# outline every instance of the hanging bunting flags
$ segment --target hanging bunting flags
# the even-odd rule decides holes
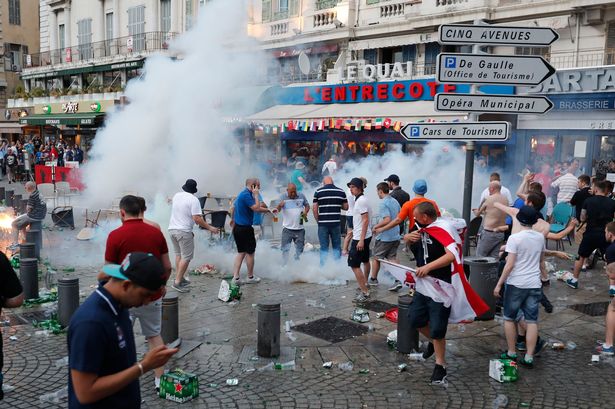
[[[376,118],[375,123],[375,129],[378,130],[382,128],[382,118]]]
[[[335,129],[341,129],[341,128],[343,124],[343,120],[338,118],[335,122]]]
[[[357,121],[356,119],[355,126],[355,130],[357,131],[361,131],[362,127],[362,120],[358,119]]]
[[[347,119],[345,122],[344,127],[345,130],[350,131],[352,128],[352,121],[351,119]]]
[[[395,121],[394,125],[393,126],[394,131],[399,132],[401,128],[401,123],[399,121]]]
[[[372,125],[371,120],[367,119],[366,121],[365,119],[364,125],[364,129],[366,130],[370,130],[372,129]]]
[[[383,124],[384,128],[389,129],[391,125],[391,118],[385,118],[383,122]]]
[[[333,118],[331,118],[329,122],[329,127],[330,129],[334,129],[335,125],[335,119]]]

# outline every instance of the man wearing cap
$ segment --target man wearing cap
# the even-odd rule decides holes
[[[352,240],[348,255],[348,264],[351,268],[356,278],[359,285],[360,291],[355,300],[360,303],[368,300],[370,296],[369,290],[367,286],[367,279],[370,274],[370,252],[369,248],[372,234],[371,221],[371,210],[367,198],[363,193],[364,189],[363,181],[359,178],[353,178],[347,185],[355,200],[352,212],[353,220]],[[360,270],[362,262],[364,267],[364,271]]]
[[[295,170],[291,174],[290,179],[290,183],[297,185],[297,191],[300,192],[303,190],[303,186],[307,184],[303,170],[305,168],[305,164],[301,160],[297,160],[295,164]]]
[[[383,180],[388,183],[390,192],[389,195],[397,201],[401,207],[408,201],[410,200],[410,196],[407,192],[402,189],[400,185],[400,181],[399,177],[395,174],[392,174]],[[400,234],[404,232],[400,231]]]
[[[219,229],[209,225],[204,219],[199,199],[193,195],[197,192],[197,182],[192,179],[188,179],[182,187],[182,191],[175,194],[172,200],[172,210],[168,229],[175,254],[175,263],[176,273],[172,288],[183,293],[189,291],[188,287],[189,281],[184,278],[185,273],[194,255],[194,238],[193,227],[195,223],[205,229],[217,234]]]
[[[248,276],[244,283],[259,283],[261,278],[254,276],[254,255],[256,248],[256,243],[253,226],[254,212],[267,212],[270,210],[261,206],[259,191],[259,181],[255,178],[249,178],[245,182],[246,186],[238,195],[235,201],[232,209],[231,220],[232,232],[238,252],[234,260],[232,281],[237,285],[241,284],[240,275],[241,266],[245,258],[248,271]]]
[[[171,272],[171,267],[166,240],[159,228],[151,225],[142,218],[146,207],[144,198],[126,194],[120,201],[120,217],[123,225],[109,233],[106,245],[105,258],[105,264],[120,264],[129,253],[140,252],[153,254],[163,264],[165,275],[165,284]],[[152,299],[148,305],[130,309],[130,315],[132,322],[139,320],[142,332],[147,341],[150,350],[162,344],[161,331],[163,287]],[[154,387],[159,388],[160,378],[164,372],[164,368],[155,368]]]
[[[516,218],[519,223],[519,232],[510,235],[506,245],[506,250],[508,254],[503,272],[494,290],[494,295],[499,298],[501,289],[505,285],[503,302],[504,306],[503,315],[505,322],[505,332],[508,350],[502,357],[515,360],[522,365],[533,368],[534,353],[537,345],[538,335],[538,328],[537,323],[540,303],[542,296],[541,269],[544,265],[545,236],[531,228],[538,220],[538,213],[533,207],[525,205],[516,213]],[[524,358],[517,360],[516,344],[517,340],[517,322],[522,312],[526,325],[525,345],[527,349]]]
[[[9,260],[4,253],[0,251],[0,313],[2,312],[2,308],[16,308],[22,305],[24,298],[22,286],[18,277],[11,265]],[[2,387],[3,383],[3,372],[2,374],[4,359],[3,352],[2,337],[1,330],[0,332],[0,400],[2,400],[4,395]]]
[[[147,305],[153,296],[165,283],[165,271],[161,262],[151,254],[137,252],[128,254],[121,265],[105,265],[102,272],[110,278],[104,285],[100,285],[84,302],[74,314],[70,322],[67,338],[68,344],[69,370],[68,396],[70,409],[91,408],[110,408],[119,409],[140,408],[141,404],[140,388],[138,379],[147,372],[165,365],[169,358],[179,350],[161,345],[146,353],[141,361],[137,363],[134,336],[129,315],[129,308]]]
[[[415,197],[410,200],[405,202],[396,218],[392,220],[387,224],[374,230],[374,234],[379,234],[403,223],[407,219],[409,223],[408,233],[409,233],[415,230],[414,209],[417,205],[423,202],[430,202],[434,207],[439,218],[441,216],[437,203],[424,197],[427,192],[427,182],[423,179],[419,179],[414,182],[413,190]],[[404,240],[414,255],[415,259],[418,259],[420,250],[420,246],[409,243],[408,235],[404,235]],[[393,286],[388,290],[393,291],[397,291],[402,288],[402,283],[396,280]]]

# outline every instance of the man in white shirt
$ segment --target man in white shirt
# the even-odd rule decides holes
[[[352,213],[353,220],[352,239],[348,255],[348,264],[354,273],[360,288],[360,292],[355,299],[358,303],[367,301],[370,296],[369,290],[367,284],[367,279],[370,274],[370,250],[369,250],[372,233],[371,220],[371,209],[368,201],[364,193],[364,182],[359,178],[353,178],[347,185],[350,189],[350,193],[355,198]],[[363,272],[360,264],[363,264]]]
[[[283,262],[285,266],[288,261],[291,243],[294,242],[296,250],[295,255],[295,260],[299,260],[304,248],[305,236],[304,222],[307,221],[307,216],[309,209],[309,203],[303,193],[298,193],[295,183],[289,183],[287,187],[287,192],[280,197],[280,201],[276,209],[281,212],[283,219],[283,227],[281,241],[281,247],[283,255]]]
[[[323,176],[332,176],[337,170],[337,166],[336,159],[335,155],[331,155],[330,159],[328,160],[324,163],[321,171]]]
[[[182,187],[182,191],[175,194],[172,200],[172,211],[168,229],[175,254],[175,263],[176,275],[172,287],[179,292],[186,292],[190,290],[186,287],[191,283],[184,278],[185,273],[194,254],[194,240],[193,225],[197,224],[205,229],[217,234],[219,229],[211,226],[205,221],[203,215],[199,200],[194,195],[197,191],[197,182],[192,179],[188,179]]]
[[[510,190],[501,184],[500,176],[498,172],[493,172],[490,176],[490,183],[495,181],[499,182],[501,186],[500,193],[502,195],[508,200],[509,205],[512,206],[514,202],[511,195]],[[489,186],[483,190],[481,194],[478,209],[482,205],[485,200],[490,196]]]
[[[503,272],[494,290],[494,295],[498,297],[505,282],[503,317],[505,321],[505,332],[508,350],[502,357],[515,360],[526,367],[533,367],[533,360],[538,338],[538,315],[540,302],[542,295],[541,271],[544,259],[545,239],[543,234],[533,230],[532,226],[538,221],[538,213],[533,207],[525,205],[518,211],[516,217],[520,225],[520,231],[511,235],[507,241],[506,250],[508,254]],[[520,319],[521,313],[527,325],[526,334],[526,345],[527,349],[524,359],[517,359],[516,347],[517,335],[516,321]]]
[[[572,160],[568,165],[567,173],[561,176],[556,179],[551,183],[551,187],[559,189],[557,195],[557,203],[569,203],[572,198],[574,194],[578,189],[578,182],[577,178],[574,174],[578,171],[579,164],[577,160]]]

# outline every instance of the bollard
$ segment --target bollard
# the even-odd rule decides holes
[[[11,207],[13,206],[13,202],[14,190],[7,190],[9,189],[5,190],[5,197],[4,195],[5,202],[5,206],[7,207]]]
[[[33,220],[30,224],[29,228],[32,229],[42,231],[42,220]]]
[[[29,259],[30,258],[37,258],[36,255],[36,247],[35,243],[23,242],[24,243],[20,243],[20,247],[19,256],[21,258]]]
[[[5,199],[5,194],[6,188],[4,187],[0,187],[0,201]]]
[[[63,327],[67,327],[73,314],[79,306],[79,278],[64,277],[59,279],[58,280],[58,321]]]
[[[20,278],[23,288],[24,295],[26,299],[34,299],[39,297],[38,278],[38,260],[35,258],[29,258],[23,259],[23,257],[20,261]]]
[[[419,334],[417,329],[409,326],[409,312],[410,306],[414,299],[408,295],[398,296],[398,310],[397,333],[397,351],[401,353],[408,354],[414,351],[418,353],[419,347]]]
[[[36,258],[40,258],[40,254],[42,245],[42,235],[40,230],[35,230],[31,229],[26,231],[25,240],[25,242],[31,243],[35,243],[35,252]]]
[[[179,338],[178,319],[178,296],[176,292],[168,292],[164,297],[162,301],[162,316],[161,335],[165,345],[172,342]]]
[[[258,305],[257,331],[258,329],[257,344],[257,355],[263,357],[276,357],[280,355],[280,302],[261,302]]]
[[[23,197],[20,203],[19,212],[21,214],[26,214],[27,212],[28,199],[23,199]]]

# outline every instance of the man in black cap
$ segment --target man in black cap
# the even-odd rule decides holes
[[[129,308],[142,306],[150,302],[151,298],[165,283],[165,272],[162,263],[152,254],[136,252],[127,255],[121,265],[105,265],[102,272],[111,278],[95,290],[76,311],[71,320],[67,337],[70,375],[68,387],[69,409],[88,408],[141,408],[140,388],[138,379],[150,370],[163,366],[178,349],[169,349],[164,344],[151,350],[137,363],[135,341],[129,314]]]
[[[410,195],[399,186],[400,180],[396,174],[392,174],[383,180],[388,183],[390,192],[389,191],[389,195],[396,200],[399,204],[401,208],[404,204],[410,200]],[[405,221],[402,221],[399,226],[400,234],[404,234],[405,225]]]
[[[180,292],[186,292],[190,290],[186,287],[190,284],[184,277],[190,262],[194,255],[194,238],[193,227],[195,223],[205,229],[217,234],[219,229],[209,225],[204,219],[201,206],[198,198],[194,195],[197,191],[197,182],[192,179],[188,179],[182,187],[182,191],[175,194],[172,200],[172,211],[168,229],[175,254],[175,263],[176,273],[172,288]]]
[[[505,285],[503,304],[503,315],[505,322],[505,332],[508,350],[501,357],[515,360],[526,367],[533,367],[534,353],[537,348],[538,334],[538,319],[539,307],[542,296],[541,269],[544,265],[545,236],[531,227],[538,221],[538,212],[531,206],[525,205],[516,213],[516,218],[520,225],[520,230],[509,237],[506,246],[507,257],[505,266],[501,276],[494,290],[494,295],[499,298],[501,289]],[[524,318],[526,325],[525,345],[527,349],[524,358],[517,360],[516,344],[517,340],[517,327],[516,323],[520,318]]]
[[[364,185],[362,179],[354,177],[347,185],[354,199],[354,204],[352,212],[353,221],[352,240],[348,255],[348,265],[352,270],[358,282],[360,291],[354,301],[361,303],[368,301],[370,296],[369,290],[367,286],[367,278],[369,277],[371,268],[370,263],[370,250],[369,250],[372,233],[371,220],[371,209],[368,201],[364,193]],[[364,267],[364,271],[361,270],[361,263]]]

